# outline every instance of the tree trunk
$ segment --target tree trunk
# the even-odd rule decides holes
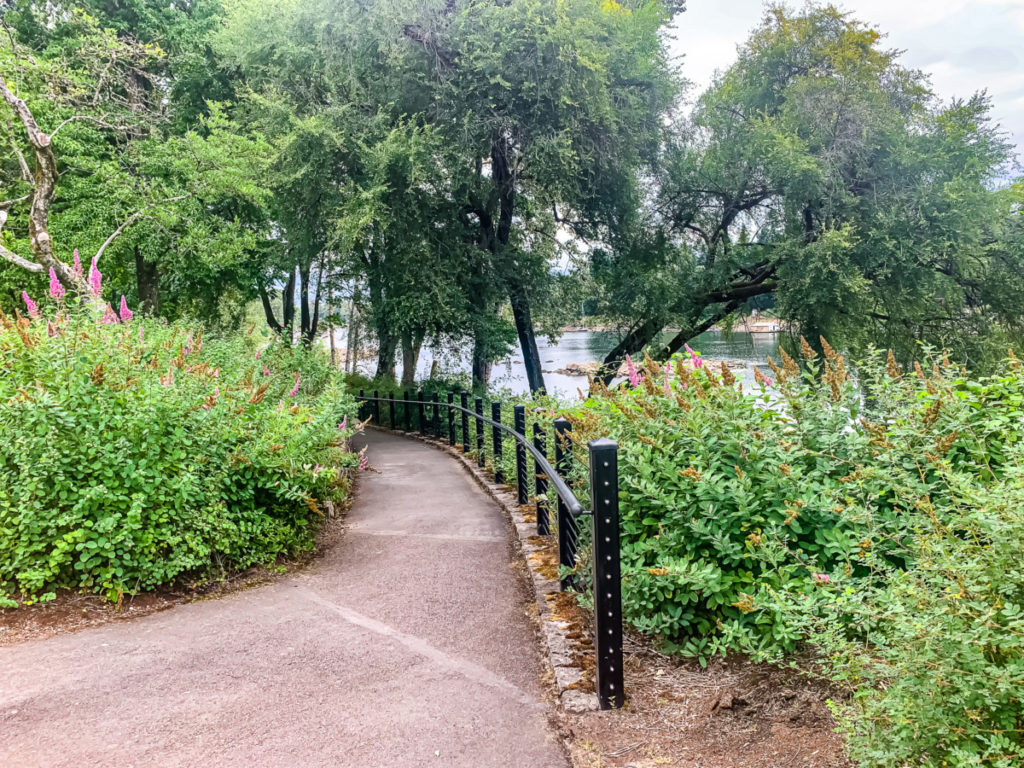
[[[159,274],[156,263],[145,259],[139,246],[135,246],[134,251],[136,267],[137,290],[142,311],[147,314],[157,314],[159,310]]]
[[[516,280],[509,283],[509,295],[514,319],[524,359],[524,364],[531,393],[544,393],[546,389],[542,370],[540,357],[533,326],[529,303],[521,283]]]
[[[489,381],[492,371],[492,363],[484,345],[483,340],[478,337],[474,339],[474,345],[472,355],[472,378],[474,388],[486,390],[489,385]]]
[[[282,328],[287,330],[289,336],[288,341],[291,342],[291,335],[294,319],[295,299],[296,271],[294,267],[290,274],[282,295]]]
[[[390,383],[396,380],[396,354],[398,343],[396,336],[385,329],[378,328],[377,332],[378,340],[377,372],[376,379],[387,379]]]
[[[415,385],[416,372],[421,351],[423,336],[414,337],[413,333],[403,333],[401,342],[402,352],[402,385],[408,387]]]

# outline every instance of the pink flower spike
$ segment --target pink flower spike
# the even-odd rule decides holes
[[[268,377],[270,376],[270,372],[268,367],[264,365],[263,370],[263,375],[264,377]]]
[[[671,395],[670,377],[671,371],[670,366],[666,364],[664,372],[664,393],[666,397],[672,396]]]
[[[52,298],[56,300],[59,300],[63,298],[66,292],[63,286],[60,282],[53,267],[49,267],[49,272],[50,278],[49,293]]]
[[[702,367],[703,363],[702,359],[699,353],[695,352],[687,343],[684,346],[686,352],[688,352],[691,358],[691,362],[694,368]]]
[[[631,386],[637,386],[641,381],[641,377],[636,368],[628,353],[625,357],[627,368],[628,376]]]
[[[22,297],[26,305],[28,313],[31,319],[36,319],[39,315],[37,304],[30,298],[26,291],[22,290]]]
[[[56,326],[52,322],[48,320],[47,323],[47,337],[54,337],[58,334],[58,330]]]
[[[340,431],[344,431],[347,427],[347,416],[348,415],[344,416],[342,422],[340,422],[337,426]]]
[[[73,260],[72,275],[77,279],[82,279],[84,275],[83,267],[79,255],[78,249],[76,248],[73,253]]]
[[[90,291],[94,296],[99,297],[102,291],[102,275],[97,266],[97,261],[95,257],[93,257],[90,268],[89,275],[89,279]]]
[[[819,585],[825,585],[830,583],[831,579],[828,574],[818,573],[813,573],[812,577],[815,583]]]
[[[317,475],[322,472],[325,468],[324,466],[320,464],[316,464],[313,469],[313,475]]]
[[[127,323],[133,318],[133,312],[128,308],[125,297],[122,294],[120,302],[119,314],[121,321]]]
[[[255,359],[258,360],[260,359],[262,350],[260,349],[258,349],[255,354]]]
[[[140,324],[139,331],[139,341],[140,345],[144,344],[144,327]]]
[[[118,324],[119,322],[118,318],[116,314],[112,308],[109,303],[106,306],[105,312],[102,321],[105,324]]]
[[[295,377],[295,384],[293,388],[289,393],[289,397],[296,397],[298,393],[301,380],[301,374],[298,372],[296,372]]]

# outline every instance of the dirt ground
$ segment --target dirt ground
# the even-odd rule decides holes
[[[826,687],[790,669],[754,664],[742,659],[713,660],[705,670],[697,664],[657,653],[645,639],[630,636],[626,641],[625,672],[626,706],[623,710],[562,715],[563,726],[576,768],[852,768],[842,754],[842,739],[834,731],[834,724],[825,702],[830,693]]]

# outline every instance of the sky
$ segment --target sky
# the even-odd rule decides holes
[[[1024,156],[1024,0],[839,0],[836,4],[885,33],[884,46],[904,51],[901,61],[906,66],[929,73],[933,90],[944,102],[956,97],[968,97],[978,90],[987,90],[993,101],[992,116],[1016,145],[1019,157]],[[682,65],[684,75],[694,83],[694,96],[706,87],[717,70],[724,69],[735,59],[736,48],[763,17],[764,0],[687,0],[687,10],[677,18],[672,53],[683,54]],[[802,0],[789,5],[800,7]]]

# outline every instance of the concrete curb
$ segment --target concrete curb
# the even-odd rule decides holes
[[[368,428],[413,439],[453,457],[483,490],[493,499],[506,515],[507,521],[516,534],[519,551],[531,577],[538,614],[542,647],[553,676],[560,706],[567,712],[580,713],[600,709],[596,692],[580,688],[578,684],[583,680],[584,670],[574,659],[594,651],[580,647],[580,642],[570,637],[571,624],[554,616],[548,597],[561,593],[558,581],[545,576],[539,568],[539,556],[549,548],[555,537],[537,537],[535,521],[527,520],[515,494],[506,486],[497,485],[489,472],[477,466],[476,462],[444,441],[439,441],[428,435],[401,432],[367,424]]]

